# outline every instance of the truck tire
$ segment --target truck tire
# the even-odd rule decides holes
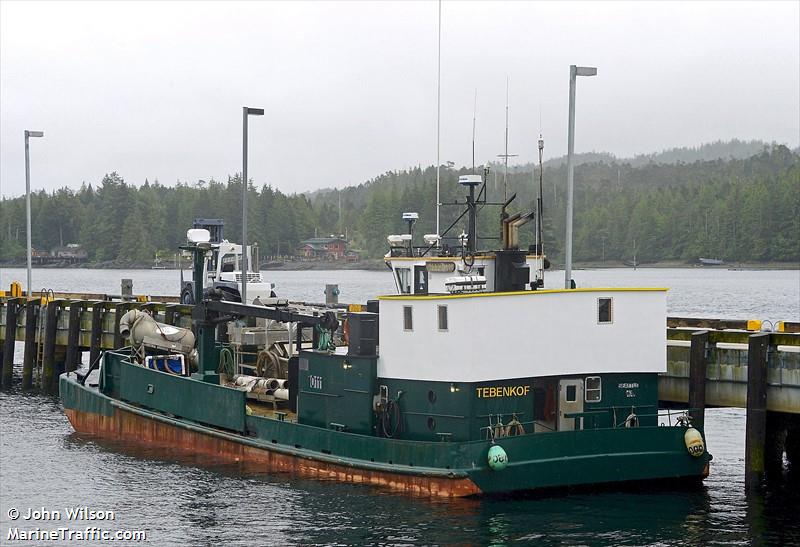
[[[180,300],[181,304],[186,304],[191,305],[195,304],[193,292],[187,287],[182,290]]]

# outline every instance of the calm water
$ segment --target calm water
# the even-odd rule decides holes
[[[618,491],[574,494],[543,498],[442,501],[417,500],[367,487],[295,479],[285,475],[254,475],[218,462],[144,450],[128,444],[112,444],[81,438],[72,432],[57,399],[13,390],[0,393],[0,544],[6,545],[10,508],[61,508],[80,505],[116,512],[116,521],[98,525],[109,530],[147,530],[149,545],[422,544],[529,545],[800,545],[800,473],[787,469],[784,482],[770,487],[763,496],[747,497],[743,494],[744,416],[740,409],[707,410],[707,436],[713,457],[711,475],[702,488],[672,491]],[[669,314],[685,316],[800,320],[800,271],[661,270],[576,271],[578,286],[669,286]],[[81,292],[119,292],[119,278],[131,277],[137,293],[176,294],[177,271],[39,270],[34,272],[34,286]],[[282,296],[313,301],[322,301],[325,282],[339,282],[342,302],[357,301],[392,290],[390,280],[384,272],[313,272],[270,272]],[[0,270],[0,287],[25,277],[24,269]],[[70,523],[40,522],[41,529],[55,529]],[[549,285],[557,288],[563,274],[552,272]],[[19,520],[20,529],[33,529],[37,525]]]

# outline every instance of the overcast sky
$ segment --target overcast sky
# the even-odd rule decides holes
[[[1,2],[0,7],[0,191],[5,197],[24,194],[24,129],[44,130],[45,138],[31,140],[32,187],[50,189],[99,182],[105,173],[117,170],[129,183],[222,180],[241,169],[242,105],[265,108],[266,116],[250,119],[250,175],[258,184],[269,183],[286,193],[359,183],[386,171],[436,163],[437,2],[128,2]],[[544,134],[546,158],[566,152],[569,64],[598,66],[598,76],[578,80],[576,151],[609,151],[621,157],[729,138],[768,140],[797,146],[800,132],[800,2],[589,2],[442,2],[441,160],[470,165],[474,91],[477,87],[477,163],[503,152],[506,77],[510,78],[510,153],[520,154],[513,162],[532,161],[540,128]]]

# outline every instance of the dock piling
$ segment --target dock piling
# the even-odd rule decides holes
[[[80,338],[80,323],[83,306],[81,302],[70,301],[68,331],[68,338],[66,350],[65,365],[65,371],[70,372],[75,371],[80,361],[79,336]]]
[[[325,301],[326,305],[338,304],[338,297],[340,293],[338,286],[338,284],[325,284]]]
[[[90,366],[94,364],[99,357],[101,351],[102,331],[103,303],[102,301],[93,301],[86,304],[92,308],[92,316],[90,340]]]
[[[33,371],[37,353],[37,342],[36,338],[37,332],[37,321],[40,311],[41,303],[39,299],[28,299],[26,303],[25,316],[25,335],[23,365],[22,378],[22,389],[30,389],[33,385]]]
[[[133,280],[131,279],[123,278],[121,281],[121,294],[122,298],[127,300],[133,298]]]
[[[765,466],[767,383],[767,352],[769,344],[770,333],[759,333],[748,336],[748,377],[746,423],[745,456],[745,489],[750,490],[758,490],[764,477]]]
[[[56,354],[56,331],[58,315],[60,311],[61,300],[52,300],[47,303],[45,320],[44,339],[41,387],[44,391],[50,393],[54,392],[57,385]]]
[[[2,386],[11,386],[13,375],[13,364],[15,349],[17,320],[18,316],[19,303],[18,299],[9,299],[6,308],[5,336],[2,354]]]
[[[706,393],[706,378],[708,358],[708,344],[709,334],[707,330],[704,330],[692,333],[691,340],[689,366],[690,366],[689,381],[688,406],[690,410],[690,415],[695,426],[702,428],[704,425],[704,417]]]
[[[114,333],[113,341],[115,349],[124,346],[124,341],[120,331],[120,321],[123,315],[133,308],[133,304],[129,302],[124,302],[115,305],[114,308],[115,312],[114,319]]]

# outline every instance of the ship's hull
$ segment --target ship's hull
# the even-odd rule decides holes
[[[508,455],[509,466],[501,471],[490,470],[486,458],[491,441],[429,443],[369,437],[247,415],[246,431],[238,432],[212,427],[108,397],[95,388],[80,385],[74,375],[61,375],[60,390],[65,412],[75,430],[80,433],[120,441],[140,443],[149,447],[162,447],[239,463],[246,469],[263,472],[291,472],[299,476],[373,485],[424,497],[459,497],[565,487],[641,481],[681,482],[686,479],[699,480],[707,475],[710,456],[692,457],[687,453],[683,440],[684,429],[675,427],[646,427],[627,429],[559,432],[504,438],[498,441]]]

